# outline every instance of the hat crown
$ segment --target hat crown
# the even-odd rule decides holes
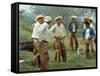
[[[71,18],[77,18],[77,16],[71,16]]]
[[[60,19],[62,19],[62,16],[57,16],[55,19],[55,20]]]
[[[36,20],[45,16],[42,15],[38,15],[37,17],[36,15],[35,21],[38,21]]]
[[[48,22],[52,20],[53,19],[49,16],[45,16],[44,19],[47,23]]]

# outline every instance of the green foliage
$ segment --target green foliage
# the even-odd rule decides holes
[[[26,17],[20,17],[19,22],[19,38],[20,42],[24,42],[32,40],[31,39],[32,29],[32,25],[30,21],[28,21]]]

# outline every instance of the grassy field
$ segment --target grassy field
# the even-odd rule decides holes
[[[95,58],[89,59],[87,59],[85,54],[81,55],[77,55],[76,52],[70,50],[69,45],[67,44],[69,40],[67,38],[65,42],[66,42],[66,46],[65,44],[66,48],[67,56],[67,60],[68,61],[59,63],[55,62],[54,58],[55,54],[55,53],[52,47],[52,42],[49,42],[49,70],[54,69],[52,70],[57,69],[63,69],[78,68],[92,67],[96,67],[96,59]],[[28,52],[27,50],[25,51],[20,51],[19,54],[19,59],[22,60],[26,60],[22,63],[20,63],[19,68],[20,71],[35,71],[40,69],[38,68],[34,68],[36,67],[32,66],[32,52]],[[80,38],[79,41],[79,45],[80,43],[82,48],[83,47],[84,49],[84,44],[81,40]]]

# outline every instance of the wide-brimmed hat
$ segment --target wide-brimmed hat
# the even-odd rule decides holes
[[[77,19],[77,16],[71,16],[71,19]]]
[[[36,15],[35,21],[36,21],[40,18],[44,18],[44,16],[42,15],[38,15],[37,17]]]
[[[49,16],[45,16],[44,19],[44,21],[48,22],[52,20],[53,19]]]
[[[57,16],[55,19],[55,21],[59,19],[62,19],[62,16]]]
[[[85,16],[84,19],[84,20],[87,19],[89,20],[90,17],[89,16]]]
[[[88,18],[90,19],[88,20],[93,21],[93,18],[91,17]]]

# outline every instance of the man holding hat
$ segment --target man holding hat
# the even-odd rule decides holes
[[[50,31],[52,32],[54,40],[53,43],[54,49],[56,53],[55,54],[55,59],[57,62],[61,62],[61,58],[62,56],[62,60],[65,61],[66,61],[66,53],[64,45],[64,40],[66,35],[66,31],[64,25],[62,23],[62,17],[61,16],[57,16],[55,19],[55,24],[51,27]]]
[[[78,41],[76,35],[78,27],[77,18],[76,16],[71,16],[71,22],[69,24],[68,28],[70,35],[70,45],[73,51],[74,50],[78,51],[77,50],[78,46]],[[75,43],[75,50],[74,48],[74,42]]]
[[[96,55],[96,52],[93,46],[93,41],[94,43],[93,39],[94,40],[93,38],[95,37],[95,32],[93,28],[91,26],[90,28],[90,23],[88,22],[84,22],[86,26],[86,28],[84,30],[82,35],[84,40],[85,40],[86,52],[87,59],[88,58],[90,58],[90,52],[91,51],[94,56]],[[90,48],[90,49],[89,51],[89,46]]]
[[[49,60],[48,47],[49,33],[49,25],[51,21],[51,17],[49,16],[45,16],[44,19],[45,22],[41,25],[37,31],[39,32],[39,36],[40,46],[41,47],[40,50],[41,48],[40,53],[40,57],[41,65],[40,69],[43,70],[47,70],[49,66]]]
[[[36,66],[36,67],[40,67],[41,64],[40,59],[40,54],[41,48],[40,50],[40,45],[39,38],[40,40],[39,35],[39,34],[38,30],[40,26],[44,23],[44,16],[42,15],[38,15],[35,19],[36,24],[35,22],[32,34],[33,46],[34,46],[33,53],[33,60],[32,64]]]

